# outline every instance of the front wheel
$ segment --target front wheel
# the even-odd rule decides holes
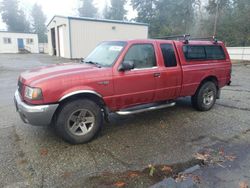
[[[217,91],[217,90],[216,86],[214,82],[209,81],[207,82],[206,82],[199,88],[195,94],[191,99],[193,107],[200,111],[207,111],[211,109],[214,105],[216,101]]]
[[[91,140],[96,136],[99,131],[101,127],[103,122],[102,113],[100,108],[97,104],[92,101],[85,99],[81,100],[79,100],[71,101],[63,105],[59,111],[56,121],[56,130],[63,139],[73,144],[78,144],[85,143]]]

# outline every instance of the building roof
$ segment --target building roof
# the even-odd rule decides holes
[[[136,25],[145,26],[149,26],[149,24],[136,22],[121,21],[117,20],[102,19],[98,19],[86,17],[79,17],[65,16],[55,15],[50,21],[47,25],[47,26],[51,24],[50,23],[54,20],[55,17],[63,18],[71,20],[80,20],[85,21],[100,22],[112,23],[123,24]]]
[[[28,32],[16,32],[6,31],[0,30],[0,33],[9,33],[22,34],[31,34],[38,35],[36,33]]]

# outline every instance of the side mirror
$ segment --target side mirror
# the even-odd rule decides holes
[[[131,70],[135,68],[134,63],[133,61],[123,61],[119,67],[118,70],[122,72],[122,71],[126,71]]]

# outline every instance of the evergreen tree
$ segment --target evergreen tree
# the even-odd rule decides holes
[[[107,19],[118,20],[125,20],[126,18],[126,14],[127,12],[124,7],[127,1],[125,0],[111,0],[111,7],[110,7],[108,12],[106,16]]]
[[[135,20],[139,22],[144,22],[149,24],[149,36],[152,37],[180,34],[189,33],[200,37],[211,36],[213,35],[217,9],[217,2],[218,4],[218,11],[216,35],[218,39],[224,41],[229,46],[246,46],[250,45],[250,0],[209,0],[206,2],[199,0],[178,0],[174,1],[170,0],[131,0],[131,3],[134,9],[139,13]]]
[[[41,6],[35,3],[32,9],[31,15],[32,15],[33,22],[32,27],[33,25],[33,31],[37,34],[38,34],[39,43],[45,43],[47,42],[46,27],[45,23],[46,21],[46,17],[43,12]]]
[[[195,9],[194,6],[196,2],[195,0],[180,0],[176,1],[166,0],[159,0],[157,4],[157,9],[158,11],[157,16],[157,20],[159,20],[159,24],[164,29],[160,29],[160,34],[163,35],[170,35],[181,34],[190,33],[191,29],[191,27],[193,27],[195,16],[194,18],[195,13]]]
[[[141,22],[149,23],[154,19],[155,15],[155,6],[156,0],[131,0],[132,7],[137,11],[138,15],[136,19],[136,21]]]
[[[109,5],[107,1],[107,0],[105,2],[105,6],[102,13],[104,19],[109,19],[109,9],[110,11]]]
[[[217,24],[216,35],[218,39],[224,41],[227,46],[243,46],[250,45],[250,21],[249,23],[250,15],[250,4],[249,0],[209,0],[208,5],[205,7],[208,14],[207,18],[203,19],[202,33],[206,33],[207,36],[211,36],[213,34],[217,4],[218,2],[218,13]]]
[[[24,12],[19,8],[18,1],[16,0],[4,0],[1,2],[0,9],[0,10],[2,17],[3,22],[6,23],[8,30],[8,31],[15,32],[29,32],[30,30],[30,25],[26,18],[26,16]]]
[[[239,46],[249,46],[250,44],[250,2],[249,0],[234,0],[234,10],[232,11],[233,13],[233,19],[230,20],[233,21],[234,25],[233,24],[232,30],[235,32],[233,42],[234,43],[230,45]]]
[[[150,36],[154,36],[158,35],[158,34],[154,32],[158,29],[154,28],[156,27],[156,0],[131,0],[131,4],[134,10],[136,10],[138,15],[136,15],[138,16],[134,19],[138,22],[146,23],[149,24],[149,34]]]
[[[17,24],[18,24],[17,31],[24,32],[28,32],[26,33],[30,32],[30,22],[27,20],[26,15],[23,10],[19,9],[18,13]]]
[[[216,14],[217,4],[218,2],[218,7],[219,13],[222,13],[223,11],[227,11],[231,8],[232,4],[232,1],[230,0],[209,0],[208,3],[209,4],[205,7],[209,14],[212,15],[212,14],[214,15]]]
[[[82,4],[80,8],[79,7],[78,12],[80,17],[85,17],[96,18],[97,14],[97,8],[93,5],[93,1],[91,0],[80,0],[80,1]]]
[[[138,11],[138,17],[135,19],[140,22],[145,22],[150,25],[149,29],[149,33],[150,37],[156,37],[160,36],[169,35],[189,33],[192,28],[191,26],[193,25],[195,17],[195,5],[197,2],[197,0],[179,0],[175,1],[169,0],[132,0],[132,5],[134,9]]]

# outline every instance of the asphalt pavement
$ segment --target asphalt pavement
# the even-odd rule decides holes
[[[0,167],[0,187],[148,187],[165,177],[153,178],[149,175],[145,175],[149,166],[181,164],[182,168],[175,170],[178,172],[195,165],[194,159],[196,154],[207,149],[218,150],[222,148],[229,153],[233,153],[235,158],[224,165],[206,165],[194,173],[201,177],[201,181],[196,184],[200,187],[239,187],[242,183],[249,184],[250,180],[250,105],[250,65],[241,63],[233,65],[233,72],[232,85],[225,87],[222,91],[221,99],[217,101],[213,109],[208,112],[197,112],[192,108],[189,97],[178,100],[176,107],[124,117],[113,115],[110,123],[105,125],[100,135],[90,143],[79,145],[71,145],[59,139],[50,127],[36,127],[22,123],[15,109],[13,102],[13,96],[17,86],[18,75],[25,70],[56,63],[69,62],[70,60],[38,54],[0,54]],[[121,176],[128,172],[135,172],[133,181]]]

